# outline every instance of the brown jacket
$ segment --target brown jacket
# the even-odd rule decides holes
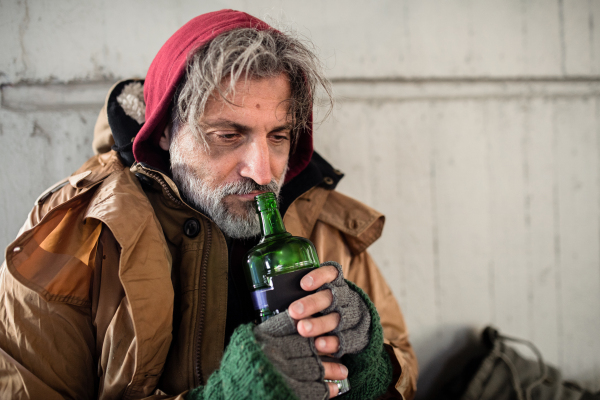
[[[0,273],[0,398],[48,399],[133,398],[182,393],[205,382],[210,374],[218,368],[223,351],[227,303],[228,254],[225,239],[214,223],[182,202],[173,181],[157,172],[135,165],[131,170],[124,168],[113,151],[94,156],[73,175],[40,196],[16,240],[8,246]],[[365,249],[381,235],[384,219],[381,214],[335,191],[314,187],[293,202],[283,219],[291,234],[311,238],[321,260],[336,260],[344,266],[344,275],[368,293],[380,314],[386,343],[396,359],[397,389],[407,399],[412,398],[416,386],[417,364],[400,310],[388,286]],[[200,222],[200,230],[195,237],[185,236],[183,227],[190,217]]]

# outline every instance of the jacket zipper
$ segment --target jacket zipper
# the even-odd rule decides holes
[[[197,333],[196,337],[195,360],[196,381],[196,386],[204,384],[201,363],[201,345],[203,336],[203,332],[205,315],[206,293],[207,285],[206,281],[208,265],[208,261],[212,243],[212,232],[211,223],[207,222],[206,239],[206,244],[200,271],[200,292],[199,315],[197,319]]]
[[[194,386],[204,385],[201,362],[201,346],[203,335],[204,326],[207,284],[206,282],[209,257],[212,244],[212,227],[210,222],[208,222],[206,232],[206,244],[204,248],[203,256],[200,273],[200,297],[196,331],[196,336],[194,356],[195,378]],[[144,172],[150,177],[159,183],[169,199],[180,205],[187,205],[172,194],[171,189],[160,174],[145,167]]]
[[[147,175],[155,180],[161,187],[168,198],[176,204],[182,206],[180,205],[184,205],[184,203],[175,196],[172,193],[171,189],[161,176],[157,173],[148,169],[143,170]]]

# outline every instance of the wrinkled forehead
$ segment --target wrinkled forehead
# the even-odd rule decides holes
[[[255,108],[261,110],[277,113],[283,113],[287,114],[291,111],[292,95],[291,87],[288,76],[284,72],[278,75],[270,77],[243,77],[237,81],[235,85],[231,86],[229,78],[223,80],[221,87],[214,89],[206,104],[203,115],[209,114],[217,111],[221,111],[226,107],[232,111],[249,108]]]
[[[219,119],[233,120],[242,118],[247,123],[251,123],[255,120],[269,121],[273,123],[292,122],[291,110],[291,91],[289,82],[285,74],[274,77],[239,81],[233,91],[225,93],[215,91],[206,103],[204,111],[199,121],[201,125]]]
[[[262,85],[270,91],[278,89],[287,90],[287,98],[291,99],[293,95],[291,81],[289,75],[285,72],[281,72],[267,76],[261,76],[245,71],[240,73],[236,80],[229,75],[223,78],[219,86],[213,90],[210,97],[220,98],[226,101],[231,101],[235,95],[245,95],[250,94],[251,90],[258,84]]]

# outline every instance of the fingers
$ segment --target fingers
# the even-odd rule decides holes
[[[343,364],[334,362],[322,362],[324,369],[324,380],[342,380],[347,378],[348,374],[348,370]]]
[[[334,336],[323,336],[315,339],[315,346],[320,355],[327,355],[335,353],[339,350],[339,341],[338,337]]]
[[[323,362],[324,372],[325,372],[324,379],[329,380],[341,380],[346,379],[348,375],[348,371],[346,367],[339,363]],[[329,390],[330,398],[338,395],[339,389],[337,383],[328,382],[328,386]]]
[[[298,322],[297,329],[299,334],[304,337],[314,337],[319,336],[332,331],[338,326],[340,319],[340,315],[334,312],[333,313],[323,316],[315,318],[310,318],[304,319]]]
[[[329,398],[332,398],[338,396],[339,392],[339,388],[337,384],[330,382],[328,382],[327,385],[328,385],[329,393]]]
[[[338,272],[334,266],[328,265],[316,269],[312,271],[303,277],[300,284],[303,290],[310,291],[315,290],[324,284],[329,283],[336,279]]]
[[[313,315],[325,309],[331,305],[333,298],[331,290],[323,290],[302,298],[292,303],[289,308],[289,313],[292,318],[299,320]]]

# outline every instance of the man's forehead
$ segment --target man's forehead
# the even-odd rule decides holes
[[[220,88],[220,90],[215,89],[206,103],[204,115],[219,114],[227,114],[238,111],[241,109],[253,109],[267,111],[279,112],[284,111],[286,114],[289,109],[291,101],[291,87],[289,81],[284,74],[273,77],[249,79],[243,79],[237,82],[235,87]]]
[[[211,94],[211,98],[222,99],[224,94],[228,100],[233,94],[242,95],[252,94],[253,90],[258,86],[264,89],[272,89],[289,90],[289,97],[291,97],[291,83],[289,77],[286,73],[282,72],[276,75],[263,77],[242,73],[236,81],[234,85],[231,85],[232,77],[228,76],[222,79],[221,83],[218,88],[215,88]]]

